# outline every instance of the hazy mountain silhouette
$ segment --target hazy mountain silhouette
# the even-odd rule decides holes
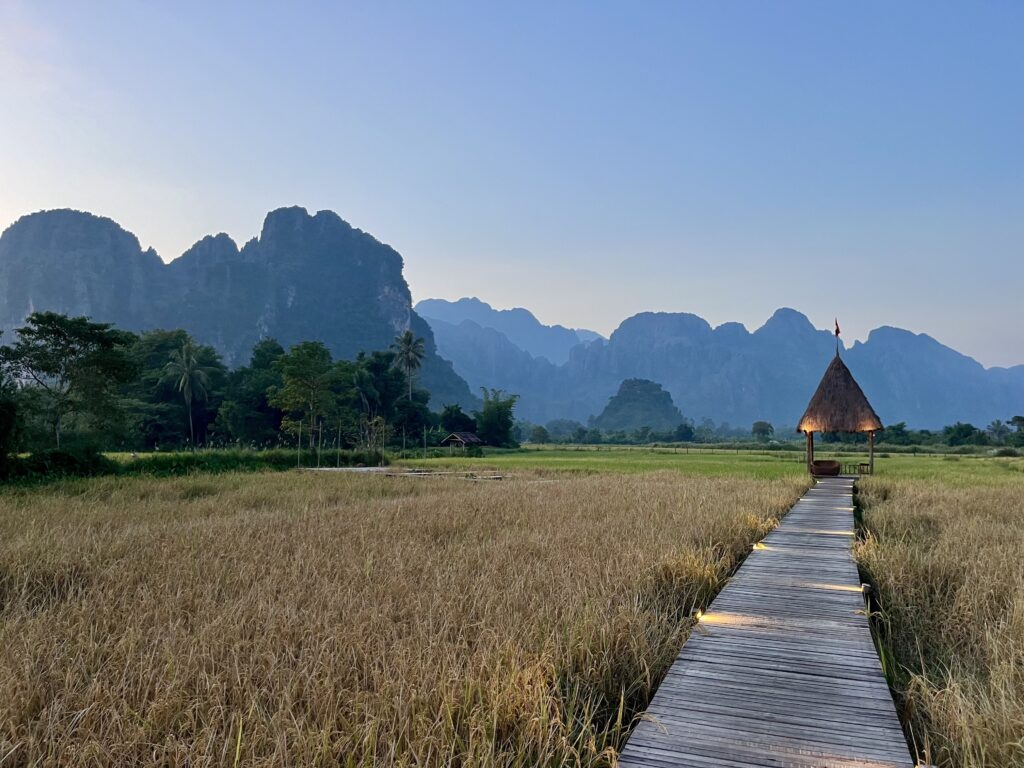
[[[417,313],[429,321],[439,320],[456,326],[465,320],[484,328],[491,328],[500,332],[513,344],[535,357],[543,357],[554,364],[562,364],[568,360],[570,350],[579,344],[602,338],[598,333],[584,329],[572,329],[557,325],[550,326],[540,323],[530,311],[520,308],[497,310],[476,297],[460,299],[454,302],[441,299],[429,299],[421,301],[415,307]]]
[[[45,211],[21,218],[0,236],[0,328],[12,330],[33,310],[53,310],[108,321],[130,330],[182,327],[220,351],[229,366],[245,363],[256,340],[272,336],[286,346],[307,339],[322,339],[337,357],[352,358],[359,352],[385,348],[408,326],[427,341],[421,383],[433,393],[435,407],[445,403],[476,404],[475,386],[498,387],[521,395],[517,414],[538,423],[563,417],[584,421],[601,412],[625,379],[645,379],[662,385],[685,416],[744,426],[763,418],[782,428],[795,424],[836,348],[832,333],[817,329],[795,309],[781,309],[753,333],[735,322],[713,328],[699,316],[683,313],[642,313],[626,319],[606,341],[586,331],[543,325],[526,309],[496,310],[478,299],[428,300],[417,305],[430,319],[430,325],[413,310],[400,254],[326,210],[310,216],[303,208],[285,208],[268,213],[260,235],[239,248],[227,234],[205,237],[169,265],[112,220],[72,210]],[[924,335],[883,326],[842,354],[885,423],[905,421],[912,427],[938,427],[961,419],[980,425],[1024,413],[1024,366],[990,369]]]
[[[671,430],[680,425],[684,417],[674,404],[670,395],[659,384],[648,380],[631,378],[623,381],[616,394],[611,397],[604,409],[592,422],[592,426],[607,432],[616,431],[630,431],[644,427],[656,430]]]
[[[739,426],[764,418],[781,427],[795,425],[836,349],[832,332],[815,329],[804,314],[784,307],[753,333],[737,322],[713,327],[696,315],[684,313],[642,313],[626,319],[608,339],[574,347],[561,367],[532,357],[498,330],[473,323],[442,324],[432,320],[440,352],[472,386],[500,387],[521,395],[519,414],[537,423],[562,417],[583,421],[600,412],[625,379],[642,378],[661,384],[686,416],[699,420],[705,417]],[[989,369],[928,337],[892,328],[880,328],[842,354],[885,423],[907,422],[911,427],[932,428],[962,420],[981,425],[1024,412],[1024,366]]]
[[[10,331],[33,310],[50,310],[94,318],[130,330],[184,327],[200,341],[215,347],[230,366],[245,364],[256,341],[271,336],[286,346],[305,340],[322,340],[337,358],[353,358],[360,352],[387,348],[397,334],[409,327],[426,341],[427,354],[421,373],[421,385],[432,391],[435,407],[448,402],[471,406],[477,402],[462,379],[437,354],[431,328],[412,310],[410,290],[402,274],[403,260],[396,251],[326,210],[311,216],[304,208],[277,209],[267,215],[261,233],[240,248],[225,234],[205,237],[176,260],[165,265],[152,249],[143,252],[136,237],[109,219],[71,210],[46,211],[22,217],[0,236],[0,328]]]

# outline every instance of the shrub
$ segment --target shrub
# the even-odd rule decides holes
[[[5,465],[0,462],[0,479],[35,481],[71,477],[123,474],[165,477],[205,473],[280,471],[317,465],[316,451],[303,451],[300,462],[295,451],[282,449],[265,451],[217,450],[150,454],[121,464],[92,448],[37,452],[25,459],[12,459]],[[387,463],[387,457],[379,451],[322,451],[320,465],[324,467],[376,466]]]
[[[17,410],[14,402],[7,399],[0,399],[0,478],[4,477],[9,470],[10,455],[14,450],[17,419]]]
[[[23,459],[16,459],[10,464],[9,474],[16,478],[31,478],[43,476],[56,477],[79,477],[115,474],[119,471],[119,465],[92,447],[38,451]]]
[[[296,451],[281,449],[266,451],[220,450],[153,454],[132,460],[124,467],[128,473],[158,476],[172,476],[199,473],[218,473],[262,470],[281,471],[300,467],[317,466],[317,456],[315,451],[304,450],[300,458]],[[379,451],[342,450],[344,451],[322,451],[320,463],[321,467],[332,467],[377,466],[388,461]]]

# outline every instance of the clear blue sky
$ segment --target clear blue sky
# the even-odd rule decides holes
[[[850,341],[882,323],[924,331],[989,365],[1024,363],[1024,3],[1015,2],[464,3],[260,4],[0,1],[0,228],[34,209],[74,207],[113,217],[169,261],[205,233],[225,231],[242,242],[258,233],[265,211],[285,204],[332,210],[401,251],[415,298],[477,295],[497,306],[527,305],[543,320],[610,332],[624,317],[642,310],[696,311],[714,324],[735,319],[757,328],[778,305],[794,306],[825,328],[837,314]]]

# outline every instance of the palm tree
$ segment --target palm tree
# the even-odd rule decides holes
[[[181,347],[171,352],[170,359],[164,369],[164,375],[161,381],[171,381],[182,395],[188,411],[191,445],[195,446],[193,415],[193,403],[195,399],[205,400],[207,396],[207,387],[212,367],[203,365],[199,357],[199,349],[191,338],[186,338]]]
[[[986,430],[991,438],[998,443],[1003,443],[1010,433],[1010,427],[1002,421],[997,419],[990,423]]]
[[[408,398],[412,401],[413,377],[415,371],[419,370],[425,355],[425,344],[423,338],[417,338],[411,330],[407,330],[397,337],[391,347],[396,353],[396,362],[405,371],[408,382]]]
[[[359,397],[365,411],[368,419],[374,418],[376,414],[376,410],[375,406],[379,405],[380,394],[375,385],[372,377],[364,368],[358,368],[353,375],[353,385]]]

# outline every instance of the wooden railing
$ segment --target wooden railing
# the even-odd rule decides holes
[[[841,466],[841,474],[846,475],[870,475],[871,471],[870,464],[865,462],[859,463],[843,463]]]

